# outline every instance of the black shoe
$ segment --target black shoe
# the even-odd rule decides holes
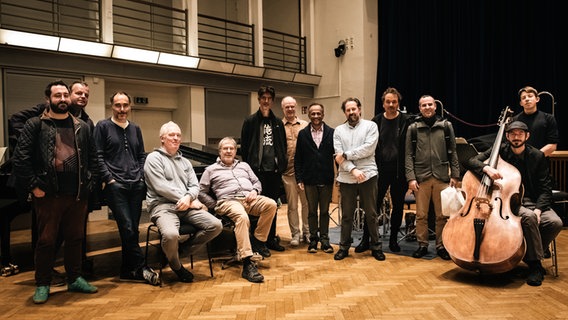
[[[171,269],[174,271],[174,272],[178,277],[181,282],[190,283],[192,282],[194,277],[192,273],[183,267],[183,264],[180,269],[176,270]]]
[[[334,251],[333,247],[330,244],[329,240],[326,239],[321,241],[321,250],[326,253],[333,253]],[[316,244],[317,246],[317,243]]]
[[[451,258],[449,254],[445,248],[442,248],[437,250],[437,255],[443,259],[444,260],[451,260]]]
[[[348,250],[344,249],[339,249],[337,253],[334,256],[334,260],[341,260],[348,256]]]
[[[372,250],[371,254],[376,260],[380,261],[384,261],[386,258],[382,250]]]
[[[271,256],[271,254],[265,243],[257,239],[255,238],[257,237],[252,236],[251,239],[251,243],[253,252],[256,252],[262,256],[262,257],[267,258]]]
[[[549,249],[548,247],[544,249],[543,259],[544,258],[546,259],[551,258],[551,254],[550,247]]]
[[[421,246],[411,255],[415,258],[420,258],[428,254],[428,248],[424,246]]]
[[[267,241],[266,246],[268,249],[278,251],[280,252],[285,251],[285,248],[279,244],[276,240],[271,240],[273,241]]]
[[[541,285],[543,280],[544,280],[544,274],[542,264],[541,266],[540,262],[536,263],[529,264],[529,275],[528,275],[526,283],[531,286],[539,286]]]
[[[366,251],[370,249],[369,239],[364,237],[359,244],[355,249],[356,254],[357,253],[361,253]]]
[[[396,232],[393,238],[393,236],[390,237],[389,242],[389,248],[391,252],[400,252],[401,250],[400,246],[399,245],[396,236]]]
[[[318,242],[317,240],[311,240],[308,247],[308,252],[311,253],[315,253],[317,252]]]
[[[244,262],[243,265],[242,277],[247,280],[254,283],[259,283],[263,282],[264,278],[262,274],[259,273],[257,268],[256,265],[249,260]]]
[[[119,279],[120,281],[129,282],[138,282],[142,283],[146,282],[146,280],[143,276],[142,272],[132,271],[131,272],[127,272],[121,273]]]

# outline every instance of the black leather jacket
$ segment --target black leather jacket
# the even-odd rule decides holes
[[[17,144],[13,159],[14,171],[18,191],[28,193],[37,187],[45,191],[48,196],[58,195],[59,186],[54,164],[55,152],[56,126],[45,111],[41,117],[34,117],[27,121],[22,130]],[[77,190],[77,200],[87,195],[92,189],[98,174],[95,145],[89,125],[83,121],[70,115],[73,121],[75,136],[75,147],[79,162],[79,190]]]

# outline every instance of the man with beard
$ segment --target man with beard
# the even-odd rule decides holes
[[[519,171],[524,189],[524,195],[521,205],[515,214],[521,218],[521,223],[526,244],[526,251],[523,260],[529,267],[529,273],[527,279],[527,284],[533,286],[540,286],[544,279],[545,271],[541,263],[545,250],[562,229],[563,225],[562,221],[552,209],[552,179],[550,174],[549,163],[543,152],[526,143],[530,136],[528,126],[520,121],[514,121],[506,127],[506,136],[507,142],[501,145],[499,151],[500,158],[513,166]],[[485,152],[471,158],[467,164],[470,170],[480,176],[485,174],[494,181],[503,178],[502,173],[497,169],[484,162],[490,155],[492,150],[490,149]]]
[[[392,212],[390,218],[390,227],[389,249],[393,252],[401,252],[397,236],[400,230],[404,209],[404,203],[405,197],[408,187],[405,176],[405,168],[404,164],[405,154],[405,144],[406,134],[410,118],[399,110],[399,104],[402,97],[397,88],[389,87],[384,92],[382,96],[382,103],[384,112],[377,115],[371,120],[377,124],[380,138],[375,153],[375,159],[379,171],[377,205],[377,209],[381,207],[387,192],[389,190],[392,204]],[[360,244],[355,248],[355,252],[363,252],[369,249],[369,232],[365,223],[363,229],[363,235]]]
[[[349,248],[353,240],[351,234],[353,227],[353,220],[358,200],[363,210],[371,241],[370,246],[372,256],[379,261],[385,260],[385,256],[382,250],[382,244],[377,226],[377,198],[378,186],[377,182],[378,176],[378,171],[374,155],[379,136],[377,125],[369,120],[361,119],[361,104],[358,98],[348,98],[342,103],[341,107],[348,121],[340,125],[335,129],[333,137],[335,154],[335,160],[339,165],[337,181],[339,182],[341,198],[341,230],[339,248],[338,252],[334,255],[334,260],[341,260],[348,256]]]
[[[144,256],[139,245],[139,222],[141,217],[142,203],[146,196],[146,187],[144,179],[144,166],[146,155],[141,130],[139,126],[127,119],[131,108],[131,98],[126,92],[117,91],[110,98],[113,113],[111,117],[98,122],[95,128],[95,141],[103,191],[108,205],[118,226],[122,249],[122,262],[119,276],[121,281],[147,282],[153,285],[159,285],[159,274],[145,265]]]
[[[68,111],[70,101],[68,85],[61,81],[55,81],[47,86],[45,93],[49,106],[40,117],[33,117],[26,122],[19,137],[14,155],[14,173],[19,190],[25,190],[30,193],[36,214],[38,238],[35,250],[35,269],[36,290],[32,299],[34,303],[45,303],[49,296],[50,286],[55,257],[57,237],[60,233],[65,243],[64,263],[68,282],[68,291],[87,293],[94,293],[98,290],[81,277],[81,245],[85,232],[84,226],[87,215],[87,197],[97,173],[96,152],[90,128],[85,122],[72,116]]]
[[[70,87],[70,96],[69,94],[70,103],[68,107],[70,113],[88,124],[92,133],[94,130],[94,124],[85,110],[89,100],[89,87],[87,83],[83,81],[74,81]],[[8,121],[9,126],[9,146],[12,152],[15,147],[21,131],[26,121],[30,118],[40,116],[48,108],[49,103],[44,102],[32,107],[13,114]],[[82,246],[83,250],[82,267],[84,274],[93,274],[93,261],[86,256],[87,248],[87,241],[85,235]],[[89,196],[88,212],[90,212],[95,209],[100,209],[100,205],[98,197],[98,190],[94,190]],[[52,286],[61,286],[65,284],[65,276],[54,269],[53,271]],[[34,247],[37,240],[37,235],[32,231],[32,243]],[[35,227],[35,213],[32,209],[32,226]],[[61,238],[58,240],[56,252],[61,247],[62,242]],[[8,182],[9,186],[13,185],[13,180]],[[85,221],[85,232],[86,228],[88,218]]]

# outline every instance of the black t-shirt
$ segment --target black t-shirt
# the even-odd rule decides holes
[[[516,115],[513,120],[518,120],[524,122],[529,128],[530,135],[527,143],[538,149],[540,149],[548,144],[555,144],[559,143],[559,139],[558,126],[556,120],[553,115],[538,110],[538,111],[532,114],[528,115],[523,112]]]
[[[78,165],[78,159],[75,147],[75,139],[73,122],[71,117],[62,120],[52,119],[57,128],[55,146],[55,153],[54,164],[57,175],[58,182],[59,194],[70,195],[76,195],[78,188],[78,174],[79,170]]]
[[[381,119],[381,128],[379,134],[379,160],[382,166],[387,166],[393,163],[396,169],[396,163],[398,156],[398,139],[397,135],[398,129],[398,117],[392,119],[388,119],[383,116]]]
[[[262,159],[259,168],[261,172],[275,172],[277,167],[275,161],[274,138],[273,129],[270,122],[270,118],[263,118],[261,126],[262,148]]]

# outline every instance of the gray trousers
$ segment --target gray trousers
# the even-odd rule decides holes
[[[222,232],[222,225],[221,220],[204,210],[196,210],[178,211],[175,209],[176,203],[158,205],[152,210],[151,219],[157,226],[162,236],[162,249],[169,262],[170,267],[174,270],[178,270],[182,267],[178,251],[180,242],[185,242],[184,252],[188,252],[188,255],[192,255],[204,245]],[[188,223],[200,230],[190,237],[186,236],[180,236],[179,229],[181,223]]]
[[[351,235],[353,227],[353,221],[355,210],[357,206],[357,197],[359,197],[360,208],[364,211],[365,217],[365,222],[369,229],[371,241],[370,246],[370,250],[382,250],[382,244],[377,224],[378,220],[377,213],[377,196],[378,188],[377,181],[378,177],[375,176],[362,183],[349,184],[347,183],[340,183],[341,203],[342,216],[341,223],[340,249],[348,250],[353,240]]]
[[[540,218],[540,225],[537,221],[537,217],[533,210],[523,206],[521,206],[518,214],[521,218],[521,223],[526,245],[526,252],[523,259],[525,262],[532,261],[543,260],[544,248],[548,247],[554,238],[559,234],[563,227],[563,223],[559,216],[551,209],[542,212]]]

